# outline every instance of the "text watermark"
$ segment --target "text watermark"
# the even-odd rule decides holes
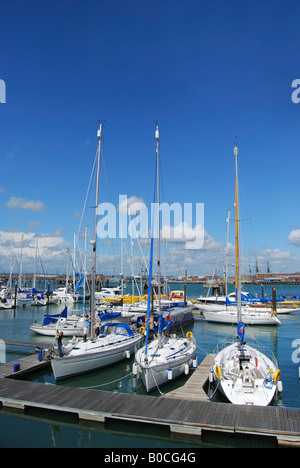
[[[145,239],[153,238],[158,239],[158,209],[160,217],[160,229],[161,239],[173,242],[185,242],[185,249],[202,249],[204,242],[204,203],[183,203],[175,202],[171,204],[165,203],[158,204],[153,202],[149,208],[142,200],[137,200],[132,202],[132,198],[128,200],[127,195],[119,195],[119,204],[117,208],[111,203],[102,203],[98,205],[97,213],[98,217],[97,228],[97,235],[100,239],[111,238],[117,238],[117,226],[118,228],[118,236],[123,239],[130,237],[134,239],[138,238]]]
[[[0,364],[6,363],[6,346],[5,341],[0,339]]]
[[[6,85],[4,80],[0,79],[0,103],[6,103]]]

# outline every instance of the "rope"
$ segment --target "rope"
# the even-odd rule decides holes
[[[220,382],[220,380],[215,387],[215,389],[213,393],[211,394],[213,395],[207,395],[208,399],[211,400],[214,396],[218,389]],[[211,383],[209,381],[209,393],[210,391],[210,387]]]
[[[162,393],[158,385],[154,375],[153,369],[151,368],[152,375],[155,382],[155,384],[157,388],[157,389],[159,392],[161,396],[165,395],[165,393]]]
[[[127,378],[132,375],[132,371],[131,373],[124,376],[118,379],[108,382],[107,382],[103,384],[99,384],[94,386],[84,387],[79,387],[77,388],[86,389],[91,389],[104,386],[106,385],[110,385],[111,384],[122,380]]]

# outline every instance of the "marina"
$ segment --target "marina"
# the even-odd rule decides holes
[[[300,195],[298,176],[300,85],[293,45],[300,39],[300,4],[293,2],[216,2],[131,2],[120,0],[113,2],[39,2],[2,2],[1,31],[4,39],[0,83],[1,220],[0,235],[0,448],[101,448],[99,462],[144,463],[202,462],[200,448],[300,448],[300,229],[298,216]],[[149,459],[150,448],[157,457]],[[129,455],[134,448],[139,456]]]
[[[191,328],[198,345],[197,349],[198,367],[181,378],[163,386],[156,391],[147,394],[132,372],[132,360],[80,377],[69,379],[60,384],[56,384],[51,371],[50,363],[39,360],[39,350],[51,345],[51,338],[34,335],[29,329],[30,322],[43,312],[34,308],[28,308],[15,311],[3,311],[0,320],[1,330],[6,330],[6,346],[7,362],[1,365],[0,391],[1,413],[7,418],[14,414],[14,422],[20,417],[30,418],[31,411],[40,412],[47,411],[48,415],[60,413],[64,419],[72,415],[80,426],[72,431],[77,432],[84,421],[94,427],[91,432],[98,431],[94,426],[101,424],[101,433],[109,431],[112,424],[125,428],[130,427],[138,421],[146,429],[150,424],[154,432],[163,426],[173,441],[179,436],[183,438],[178,446],[190,443],[197,447],[215,434],[222,438],[231,433],[235,438],[257,436],[262,441],[273,440],[276,446],[300,446],[300,412],[298,366],[292,362],[292,341],[288,334],[291,327],[296,332],[300,318],[298,313],[283,316],[281,327],[248,327],[248,333],[252,333],[275,351],[282,371],[283,389],[282,395],[269,407],[237,406],[218,398],[210,398],[208,377],[216,341],[232,329],[227,325],[209,324],[202,318],[197,318]],[[19,340],[12,339],[15,331],[22,328],[22,332],[18,332]],[[73,305],[73,312],[80,311],[80,305]],[[53,305],[48,307],[55,312],[57,306]],[[199,290],[199,286],[194,286],[193,293]],[[15,371],[15,364],[20,364],[19,370]],[[186,292],[191,298],[191,289]],[[154,434],[151,439],[155,445]]]

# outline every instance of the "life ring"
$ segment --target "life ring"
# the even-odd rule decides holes
[[[145,328],[146,327],[142,326],[139,328],[139,332],[141,333],[145,333]]]
[[[221,370],[220,366],[218,366],[217,365],[216,370],[215,372],[217,377],[220,381],[221,377]]]
[[[193,336],[192,332],[190,331],[186,333],[186,337],[188,338],[192,338]]]
[[[273,380],[275,384],[279,379],[281,374],[281,371],[278,369],[276,372]]]

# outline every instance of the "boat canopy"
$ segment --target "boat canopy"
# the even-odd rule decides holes
[[[100,334],[105,334],[114,333],[118,335],[127,335],[130,337],[134,337],[134,333],[128,325],[124,323],[106,323],[100,327]]]

